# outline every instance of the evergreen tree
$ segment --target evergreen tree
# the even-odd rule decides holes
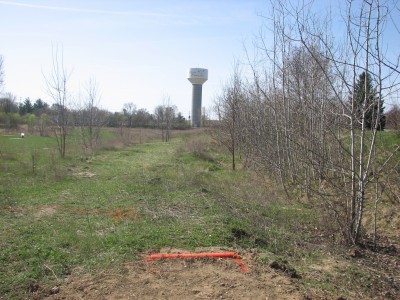
[[[48,108],[48,104],[39,98],[40,99],[37,99],[33,105],[33,107],[32,107],[34,112]]]
[[[26,98],[23,103],[20,103],[19,106],[19,111],[20,115],[24,115],[28,113],[32,113],[33,111],[33,106],[30,100],[30,98]]]
[[[37,99],[33,105],[33,112],[38,118],[43,113],[48,112],[49,108],[49,105],[45,102],[39,98],[40,99]]]
[[[365,128],[369,129],[373,129],[375,125],[375,122],[379,112],[380,113],[377,130],[384,130],[386,122],[386,118],[384,114],[383,98],[380,102],[375,89],[372,84],[371,74],[364,72],[360,74],[354,90],[356,103],[356,115],[358,120],[361,120],[362,116],[363,110],[365,110]],[[363,105],[366,100],[365,106]]]

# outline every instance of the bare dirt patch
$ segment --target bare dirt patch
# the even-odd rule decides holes
[[[47,216],[51,216],[59,212],[66,212],[74,214],[80,213],[99,214],[103,214],[110,215],[115,223],[125,219],[134,219],[136,220],[142,218],[139,213],[137,209],[130,207],[123,208],[119,208],[114,210],[110,210],[92,209],[94,210],[82,209],[66,208],[61,206],[55,205],[41,205],[33,207],[34,211],[33,215],[36,221],[40,219]],[[0,210],[4,210],[17,213],[23,213],[27,209],[25,208],[6,206],[0,206]]]
[[[127,207],[129,208],[121,208],[114,210],[104,210],[98,209],[90,210],[84,209],[74,210],[70,209],[70,211],[75,212],[87,213],[94,214],[107,214],[113,217],[114,222],[117,222],[124,219],[140,219],[141,217],[136,209]]]
[[[242,271],[234,259],[209,258],[205,259],[175,259],[141,260],[125,264],[116,270],[89,275],[72,275],[61,285],[57,287],[40,287],[36,292],[32,293],[34,299],[144,299],[317,299],[315,292],[311,295],[297,279],[292,279],[272,269],[264,264],[256,263],[252,253],[241,255],[248,270],[246,273]],[[162,249],[162,253],[184,253],[188,251],[172,249]],[[219,249],[211,248],[207,251],[214,251]],[[204,247],[195,251],[205,251]]]
[[[72,173],[73,176],[81,178],[91,178],[95,176],[96,174],[87,170],[83,171],[80,171],[74,170]]]
[[[304,299],[304,294],[296,283],[285,277],[278,275],[272,271],[263,272],[258,268],[253,268],[247,273],[241,272],[234,260],[210,259],[170,260],[166,259],[157,261],[146,262],[142,261],[125,265],[118,273],[103,273],[96,275],[87,275],[80,277],[70,278],[68,283],[60,287],[59,293],[55,295],[49,295],[49,299]]]
[[[323,259],[323,261],[317,264],[310,265],[309,268],[314,270],[321,271],[328,273],[336,273],[337,268],[344,269],[349,265],[345,263],[345,262],[337,260],[331,257],[326,257],[328,258]]]
[[[34,213],[35,220],[46,216],[50,216],[56,213],[58,208],[55,206],[41,205],[43,206],[38,206],[34,208],[38,210]]]

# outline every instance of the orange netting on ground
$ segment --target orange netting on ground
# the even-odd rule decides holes
[[[235,252],[203,252],[201,253],[161,253],[149,255],[145,257],[145,260],[159,259],[164,258],[234,258],[237,263],[242,271],[243,272],[247,272],[247,269],[242,260],[240,256],[240,255]]]

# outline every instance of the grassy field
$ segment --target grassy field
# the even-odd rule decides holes
[[[170,143],[162,143],[155,139],[151,142],[120,147],[107,147],[89,156],[84,156],[78,151],[70,152],[64,160],[59,159],[55,140],[49,137],[27,136],[24,140],[14,136],[0,136],[0,297],[7,299],[26,297],[34,284],[58,283],[69,274],[87,273],[117,267],[127,261],[140,258],[143,253],[166,247],[193,249],[197,247],[223,246],[238,249],[257,249],[261,254],[259,260],[267,263],[276,259],[288,260],[303,272],[307,272],[309,265],[323,261],[327,244],[318,241],[319,218],[311,208],[304,204],[287,202],[278,187],[252,172],[241,169],[234,172],[229,169],[230,159],[203,133],[199,132],[188,135],[175,135]],[[318,279],[304,279],[304,284],[328,290],[336,287],[322,277]],[[343,267],[344,276],[350,271]],[[114,138],[110,132],[108,140]]]

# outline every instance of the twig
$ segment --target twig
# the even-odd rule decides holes
[[[56,281],[60,281],[59,280],[56,274],[55,273],[48,265],[44,264],[45,268],[46,268],[51,271],[56,280]]]

